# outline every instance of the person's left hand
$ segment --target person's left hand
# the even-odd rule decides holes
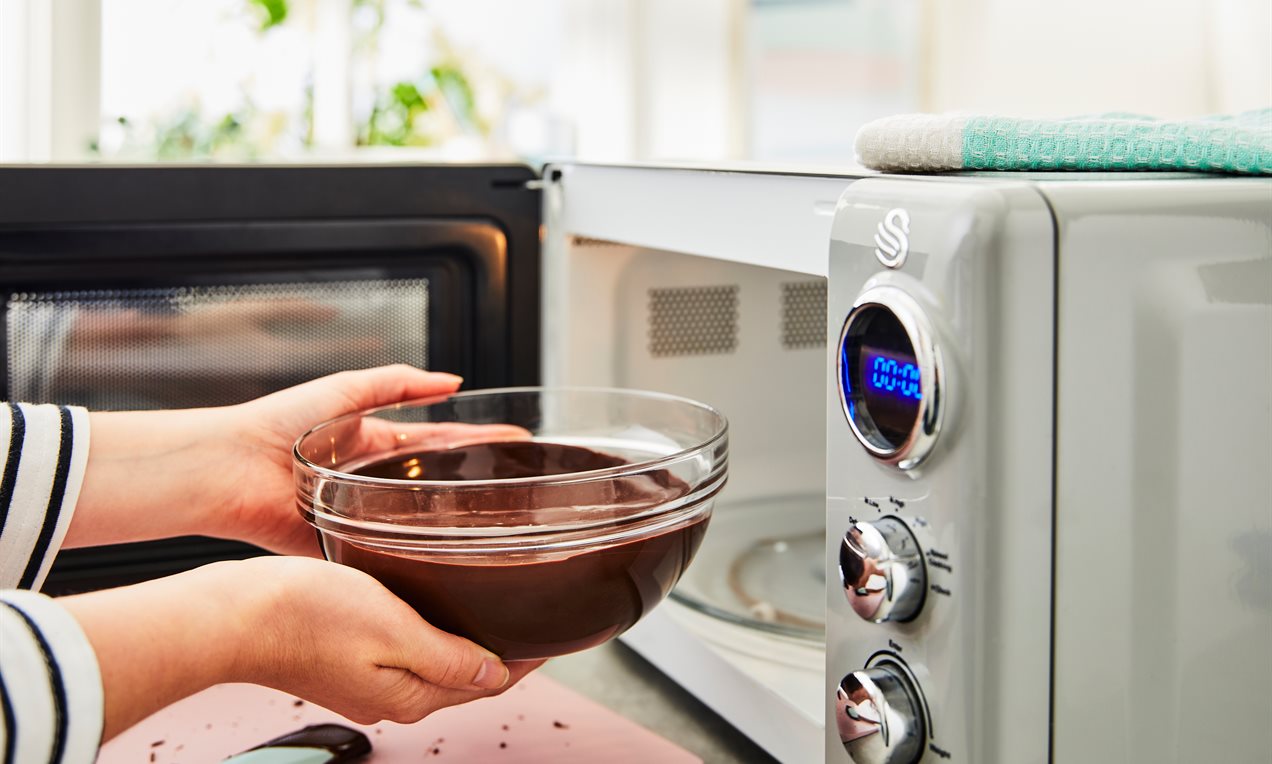
[[[156,412],[92,413],[90,451],[83,487],[64,545],[71,547],[197,534],[242,540],[279,553],[320,556],[315,534],[297,512],[291,450],[296,439],[312,426],[340,415],[403,401],[446,396],[457,390],[462,380],[457,376],[400,365],[334,374],[233,407]],[[510,433],[490,432],[490,438],[516,437],[522,430],[509,427]]]
[[[226,409],[228,430],[234,434],[228,443],[237,454],[232,458],[244,467],[237,490],[231,489],[232,502],[215,524],[221,527],[221,534],[239,538],[279,553],[320,556],[315,532],[297,513],[292,451],[296,439],[314,425],[345,414],[404,401],[450,395],[458,389],[463,379],[447,373],[427,372],[404,364],[365,370],[337,373]]]

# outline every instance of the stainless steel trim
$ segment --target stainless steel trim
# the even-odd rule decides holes
[[[937,336],[921,305],[904,290],[889,284],[867,288],[858,297],[845,320],[836,349],[836,379],[842,411],[858,441],[878,460],[903,470],[910,470],[920,465],[931,452],[940,434],[944,413],[944,366]],[[883,309],[892,313],[901,324],[911,343],[920,372],[921,401],[914,425],[905,442],[896,448],[872,441],[859,418],[865,415],[852,413],[844,383],[844,366],[843,347],[855,322],[871,309]]]
[[[842,680],[836,692],[835,715],[841,741],[856,764],[916,764],[922,756],[926,739],[926,727],[918,700],[917,691],[899,668],[888,662],[881,662],[873,666],[849,673]]]
[[[872,522],[856,522],[845,534],[840,545],[839,572],[845,595],[854,611],[864,619],[875,623],[910,621],[919,614],[925,601],[927,587],[926,570],[918,542],[905,523],[889,515]]]

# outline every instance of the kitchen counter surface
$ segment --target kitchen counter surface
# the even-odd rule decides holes
[[[543,673],[699,756],[709,764],[717,762],[753,762],[765,764],[777,761],[762,749],[627,646],[617,640],[587,651],[551,660],[541,669]]]

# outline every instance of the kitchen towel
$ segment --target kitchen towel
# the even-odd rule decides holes
[[[960,114],[916,114],[887,117],[865,124],[856,135],[855,148],[859,162],[875,170],[921,172],[954,170],[1190,171],[1260,175],[1272,174],[1272,108],[1228,116],[1216,116],[1185,120],[1160,120],[1144,116],[1117,113],[1048,120]]]

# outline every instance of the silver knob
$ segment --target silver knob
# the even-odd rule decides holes
[[[864,619],[877,623],[887,621],[902,622],[911,620],[919,614],[924,602],[926,591],[926,574],[918,543],[909,528],[897,518],[885,517],[873,522],[855,522],[845,535],[841,544],[839,559],[840,574],[846,596],[853,610]]]
[[[915,689],[901,672],[882,664],[850,673],[841,681],[836,700],[836,718],[841,740],[855,764],[915,764],[923,753],[926,732]]]

